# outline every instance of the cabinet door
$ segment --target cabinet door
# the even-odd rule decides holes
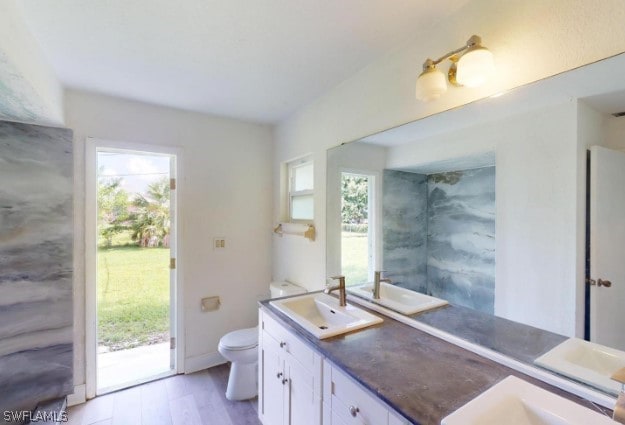
[[[331,403],[333,423],[336,417],[344,423],[350,425],[388,425],[388,411],[381,401],[363,389],[337,368],[333,366],[332,371],[332,390]]]
[[[285,362],[285,367],[289,369],[288,396],[288,420],[287,425],[318,425],[320,421],[321,409],[320,400],[316,399],[314,390],[315,386],[314,377],[312,373],[305,369],[297,360],[291,358]]]
[[[263,337],[263,345],[260,352],[260,359],[262,370],[261,378],[262,406],[260,406],[263,425],[282,425],[284,422],[284,415],[285,407],[284,403],[285,395],[285,389],[287,382],[285,374],[284,365],[279,348],[276,348],[275,343],[271,337]]]

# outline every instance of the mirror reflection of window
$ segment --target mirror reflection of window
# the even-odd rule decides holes
[[[372,212],[374,212],[372,191],[374,186],[374,176],[363,174],[347,172],[341,172],[341,274],[345,275],[347,285],[356,285],[372,280],[373,276],[374,255],[373,242],[373,221]]]

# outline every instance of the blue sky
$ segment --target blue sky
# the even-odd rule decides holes
[[[170,157],[166,155],[140,154],[132,153],[99,151],[97,159],[98,167],[98,176],[101,177],[109,176],[122,178],[122,187],[127,191],[131,193],[144,193],[149,184],[169,175],[170,163]]]

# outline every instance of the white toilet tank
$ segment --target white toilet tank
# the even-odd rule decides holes
[[[270,283],[270,288],[271,298],[275,298],[288,296],[302,294],[307,292],[306,289],[292,283],[284,281],[275,281]]]

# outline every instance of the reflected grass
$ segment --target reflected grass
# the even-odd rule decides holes
[[[368,281],[368,237],[367,233],[348,232],[342,232],[341,249],[341,256],[342,274],[346,276],[346,282],[347,286],[362,284]]]

